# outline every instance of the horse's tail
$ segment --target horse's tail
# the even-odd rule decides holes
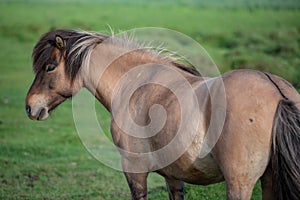
[[[299,200],[300,198],[300,112],[293,102],[286,99],[282,99],[279,103],[275,115],[273,125],[273,136],[272,147],[271,162],[273,173],[273,192],[278,200]]]

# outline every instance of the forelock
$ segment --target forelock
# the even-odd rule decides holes
[[[66,41],[66,45],[64,51],[62,51],[62,55],[64,52],[66,56],[66,63],[65,70],[67,75],[72,79],[75,77],[78,71],[81,66],[82,62],[88,56],[86,56],[92,49],[95,44],[101,43],[104,39],[108,38],[108,36],[96,33],[79,31],[71,30],[55,30],[47,33],[43,35],[35,46],[32,54],[33,60],[33,69],[35,73],[41,71],[45,65],[51,58],[52,54],[55,47],[55,37],[58,35]]]
[[[42,70],[45,65],[49,60],[51,58],[51,54],[54,48],[54,40],[51,33],[53,32],[49,32],[42,36],[38,42],[35,46],[33,50],[32,56],[33,60],[33,69],[35,73],[37,73]]]

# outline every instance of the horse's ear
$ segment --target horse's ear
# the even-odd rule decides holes
[[[55,42],[56,46],[60,49],[64,49],[66,45],[65,42],[61,36],[57,35],[55,37]]]

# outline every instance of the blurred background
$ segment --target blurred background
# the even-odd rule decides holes
[[[246,68],[274,73],[287,79],[299,90],[300,86],[300,0],[212,0],[208,1],[186,0],[157,0],[151,1],[115,0],[109,1],[99,0],[56,0],[52,1],[24,0],[0,0],[0,135],[0,199],[130,199],[130,192],[122,173],[111,169],[103,165],[92,157],[81,143],[74,126],[71,101],[67,101],[57,109],[46,122],[38,122],[29,120],[25,114],[24,105],[25,96],[34,77],[31,66],[31,53],[34,45],[42,34],[52,29],[61,28],[89,30],[110,34],[110,26],[114,31],[145,27],[162,27],[172,29],[183,33],[196,40],[205,48],[222,72],[235,69]],[[224,182],[206,187],[187,185],[185,189],[186,199],[225,199],[226,195]],[[149,199],[167,199],[167,193],[163,178],[153,174],[149,177]],[[107,135],[109,127],[109,114],[98,104],[99,108],[99,115]],[[261,199],[260,183],[256,184],[252,199]]]

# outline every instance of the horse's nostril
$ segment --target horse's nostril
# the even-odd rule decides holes
[[[27,115],[30,115],[31,113],[31,107],[28,105],[26,105],[26,111]]]

